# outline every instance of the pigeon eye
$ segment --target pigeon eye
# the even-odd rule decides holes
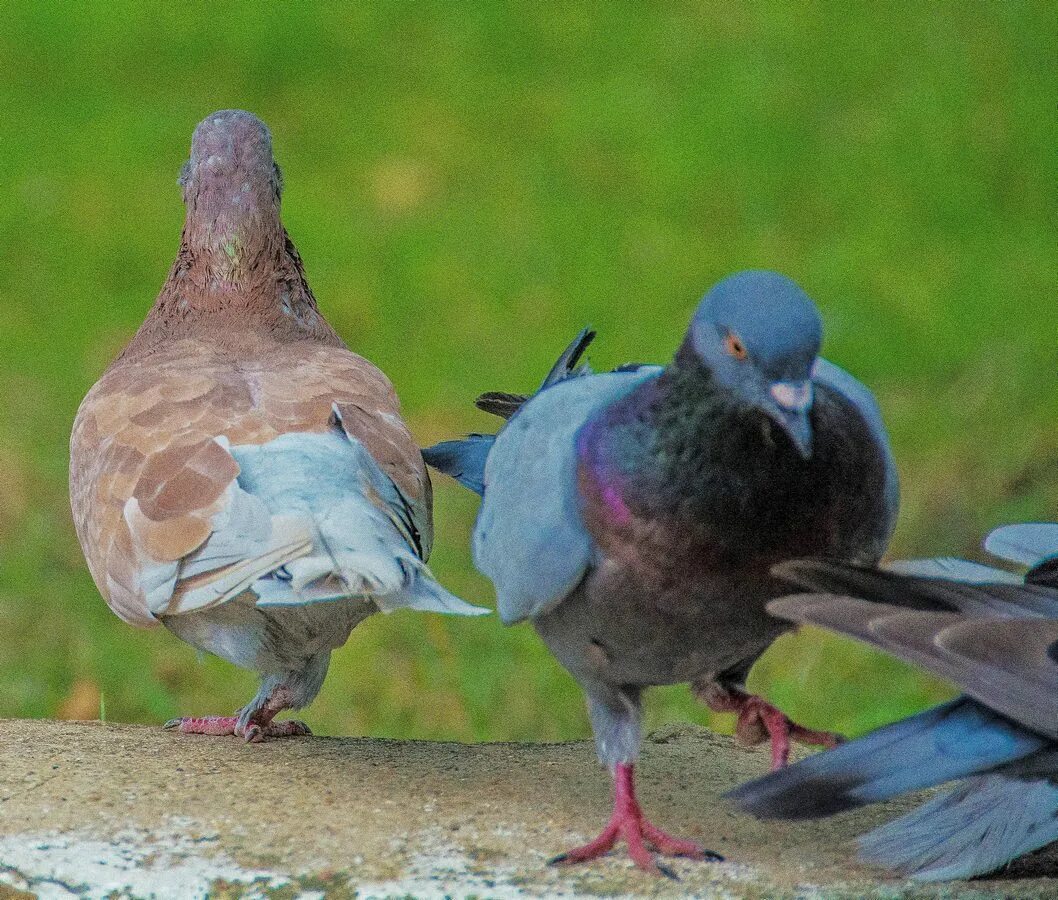
[[[724,345],[726,352],[737,360],[742,361],[748,359],[748,352],[745,346],[739,338],[734,333],[728,333],[724,339]]]

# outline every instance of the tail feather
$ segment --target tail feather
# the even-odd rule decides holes
[[[1023,584],[1023,578],[1006,570],[950,557],[939,557],[927,559],[901,560],[894,561],[885,566],[885,570],[896,574],[959,582],[965,584]]]
[[[1044,738],[1026,730],[969,699],[961,698],[882,728],[867,735],[736,788],[727,796],[743,809],[760,818],[802,819],[826,816],[975,774],[1025,757],[1049,745]]]
[[[423,457],[430,466],[452,477],[469,489],[480,495],[484,494],[484,473],[486,460],[496,437],[492,435],[472,434],[461,440],[445,441],[423,450]]]
[[[1058,556],[1047,560],[1033,567],[1026,573],[1024,579],[1027,584],[1046,587],[1052,589],[1058,589]]]
[[[866,862],[896,870],[922,881],[965,879],[993,871],[1015,858],[1058,840],[1058,787],[1044,779],[1028,781],[998,773],[971,777],[909,813],[859,838],[860,858]]]
[[[284,435],[267,444],[232,448],[241,469],[239,484],[270,510],[282,510],[282,515],[273,513],[273,537],[284,546],[301,539],[289,553],[247,573],[245,584],[256,596],[256,607],[300,607],[352,598],[372,601],[381,609],[407,608],[472,615],[484,612],[454,597],[436,583],[422,558],[421,544],[404,496],[360,441],[336,430],[327,433]]]
[[[529,398],[529,395],[495,391],[482,393],[475,401],[475,405],[478,409],[506,420],[511,418]]]
[[[441,442],[422,451],[425,461],[434,468],[454,478],[469,489],[480,495],[484,495],[484,472],[486,460],[495,440],[495,435],[470,434],[465,439]],[[590,366],[580,363],[580,359],[595,337],[595,331],[585,327],[561,354],[541,384],[540,391],[566,380],[591,373]],[[477,399],[476,406],[484,411],[509,420],[530,397],[525,395],[502,392],[486,392]]]
[[[596,335],[595,331],[585,327],[561,354],[543,381],[538,392],[571,378],[592,374],[591,368],[586,364],[580,364],[580,359]],[[484,393],[477,398],[475,405],[483,411],[509,420],[531,396],[529,395],[493,391]]]
[[[543,381],[539,390],[544,390],[562,381],[585,374],[591,374],[591,368],[586,364],[579,364],[581,358],[596,336],[596,332],[589,327],[585,327],[575,338],[559,357]]]

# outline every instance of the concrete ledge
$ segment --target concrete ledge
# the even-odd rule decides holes
[[[817,897],[1058,897],[1058,854],[1050,850],[1018,863],[1001,879],[923,888],[853,864],[851,838],[907,807],[895,804],[822,822],[794,826],[757,822],[733,812],[717,798],[727,788],[766,769],[767,754],[740,750],[729,739],[682,725],[653,734],[644,747],[641,794],[645,808],[658,824],[727,855],[722,865],[675,861],[681,883],[663,882],[641,874],[620,853],[589,867],[556,871],[543,865],[548,856],[595,835],[609,814],[609,785],[587,742],[556,745],[466,745],[337,738],[287,739],[249,747],[235,739],[174,735],[157,727],[9,720],[0,722],[0,897],[358,897]]]

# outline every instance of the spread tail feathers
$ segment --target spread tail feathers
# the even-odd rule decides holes
[[[495,435],[470,434],[465,439],[441,442],[422,451],[425,461],[432,467],[454,478],[469,489],[480,495],[484,495],[484,472],[486,460],[495,440]],[[541,391],[570,378],[591,373],[591,368],[579,361],[595,336],[595,332],[585,327],[562,353],[541,384]],[[496,392],[481,394],[476,403],[478,408],[506,419],[510,419],[529,398],[525,395]]]
[[[469,615],[487,613],[450,594],[436,582],[421,556],[421,547],[408,502],[360,441],[336,430],[320,434],[291,433],[264,444],[233,448],[233,455],[240,466],[239,487],[264,510],[282,509],[286,515],[272,515],[270,543],[262,544],[268,550],[275,544],[278,552],[261,556],[262,562],[243,571],[234,565],[232,579],[240,578],[229,590],[250,588],[257,596],[257,607],[298,607],[353,598],[372,602],[381,610],[404,608]],[[220,543],[208,558],[221,560],[229,549]],[[240,532],[248,530],[239,518]]]
[[[742,809],[760,818],[803,819],[826,816],[986,771],[1023,758],[1049,745],[1045,738],[1028,731],[969,699],[962,698],[926,711],[736,788],[727,796]]]
[[[1045,779],[1025,780],[1001,774],[989,774],[969,778],[907,814],[859,838],[860,857],[863,861],[898,871],[922,881],[965,879],[993,871],[1019,856],[1037,849],[1058,839],[1058,787]]]

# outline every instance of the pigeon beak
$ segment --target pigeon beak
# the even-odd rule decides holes
[[[769,389],[769,394],[777,409],[774,418],[789,438],[803,459],[809,459],[812,454],[812,431],[809,415],[813,401],[813,388],[810,380],[792,382],[788,381],[773,382]]]

